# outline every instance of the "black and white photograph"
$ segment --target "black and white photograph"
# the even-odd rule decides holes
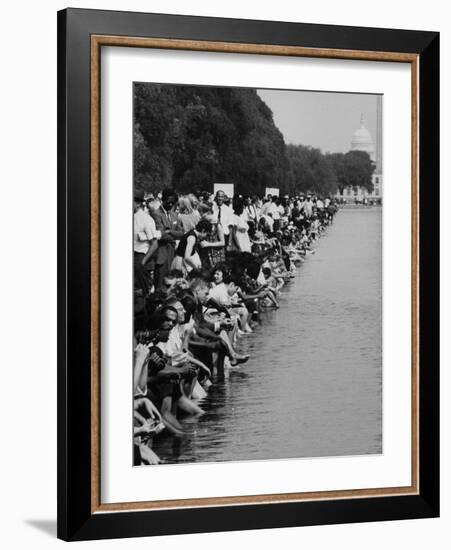
[[[382,213],[383,209],[382,128],[383,95],[371,94],[200,86],[139,82],[133,84],[133,269],[134,277],[133,464],[142,465],[375,455],[383,453],[382,407]]]

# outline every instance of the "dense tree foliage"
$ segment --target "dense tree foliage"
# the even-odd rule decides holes
[[[281,193],[294,192],[314,192],[322,195],[331,194],[348,186],[361,186],[372,192],[371,176],[375,168],[368,154],[361,151],[351,151],[347,153],[324,154],[318,149],[302,145],[285,145],[283,137],[274,123],[272,112],[253,89],[223,88],[136,83],[134,88],[134,185],[146,191],[158,191],[165,187],[174,186],[178,191],[211,190],[213,182],[234,183],[238,192],[244,194],[263,194],[266,187],[278,187]]]
[[[135,125],[134,130],[135,160],[134,166],[135,185],[149,192],[173,185],[177,190],[211,189],[214,182],[230,182],[235,184],[240,193],[263,193],[265,187],[278,187],[285,191],[288,183],[288,161],[285,154],[285,144],[281,134],[274,124],[271,111],[253,89],[176,86],[140,83],[135,85],[134,94]]]
[[[334,171],[336,175],[338,188],[342,194],[345,187],[349,186],[355,189],[360,186],[371,192],[373,191],[372,175],[375,169],[375,165],[371,160],[370,156],[365,151],[350,151],[344,154],[338,153],[328,155],[332,163]]]
[[[290,167],[290,191],[295,192],[313,192],[322,195],[334,194],[337,190],[337,182],[336,177],[331,160],[318,149],[301,145],[287,145],[287,155]]]

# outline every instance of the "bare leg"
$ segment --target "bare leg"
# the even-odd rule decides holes
[[[191,400],[192,390],[197,380],[197,377],[194,377],[193,379],[187,382],[181,381],[180,385],[181,395],[177,402],[177,407],[181,410],[185,412],[190,415],[196,416],[204,413],[203,409]]]
[[[275,307],[278,308],[279,308],[279,305],[276,298],[274,294],[271,290],[268,290],[266,294],[266,295],[270,300]]]
[[[183,394],[189,399],[191,399],[193,390],[198,377],[194,377],[192,380],[188,381],[183,384]]]
[[[219,335],[221,340],[225,345],[227,352],[228,355],[234,360],[236,356],[236,353],[231,343],[227,332],[223,330],[222,330]]]
[[[160,460],[156,453],[145,444],[141,444],[139,447],[140,455],[141,455],[141,459],[144,464],[155,465],[159,464]]]
[[[247,333],[253,332],[249,325],[248,322],[249,317],[249,313],[246,307],[239,307],[237,311],[240,318],[240,322],[242,330]]]
[[[161,406],[161,412],[162,418],[166,428],[175,435],[183,435],[183,429],[178,421],[172,411],[173,407],[173,403],[172,396],[167,396],[163,398]]]
[[[177,404],[178,408],[179,408],[190,415],[200,415],[204,413],[203,409],[189,399],[184,395],[183,395],[178,399]]]
[[[238,316],[240,320],[240,326],[242,331],[245,332],[252,332],[252,331],[247,322],[249,317],[249,313],[247,309],[247,307],[239,307],[234,310]]]
[[[205,398],[207,394],[205,390],[200,383],[196,381],[196,382],[193,389],[192,395],[192,399],[201,399]]]

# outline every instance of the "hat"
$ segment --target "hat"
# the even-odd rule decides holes
[[[145,197],[145,194],[143,190],[141,189],[135,189],[134,192],[134,200],[139,201],[144,201]]]

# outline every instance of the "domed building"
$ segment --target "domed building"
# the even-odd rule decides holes
[[[365,125],[365,118],[363,114],[361,115],[360,126],[354,133],[351,140],[351,151],[363,151],[367,153],[375,165],[375,170],[372,176],[373,190],[370,194],[364,187],[353,188],[349,187],[343,189],[343,194],[337,193],[337,198],[346,200],[348,202],[367,202],[381,204],[382,200],[382,98],[378,95],[377,102],[377,127],[376,146],[374,143],[371,135]]]
[[[354,133],[352,137],[351,144],[351,150],[353,151],[357,150],[367,152],[374,163],[375,161],[375,149],[372,138],[369,132],[365,126],[365,119],[363,113],[361,116],[360,126]]]

